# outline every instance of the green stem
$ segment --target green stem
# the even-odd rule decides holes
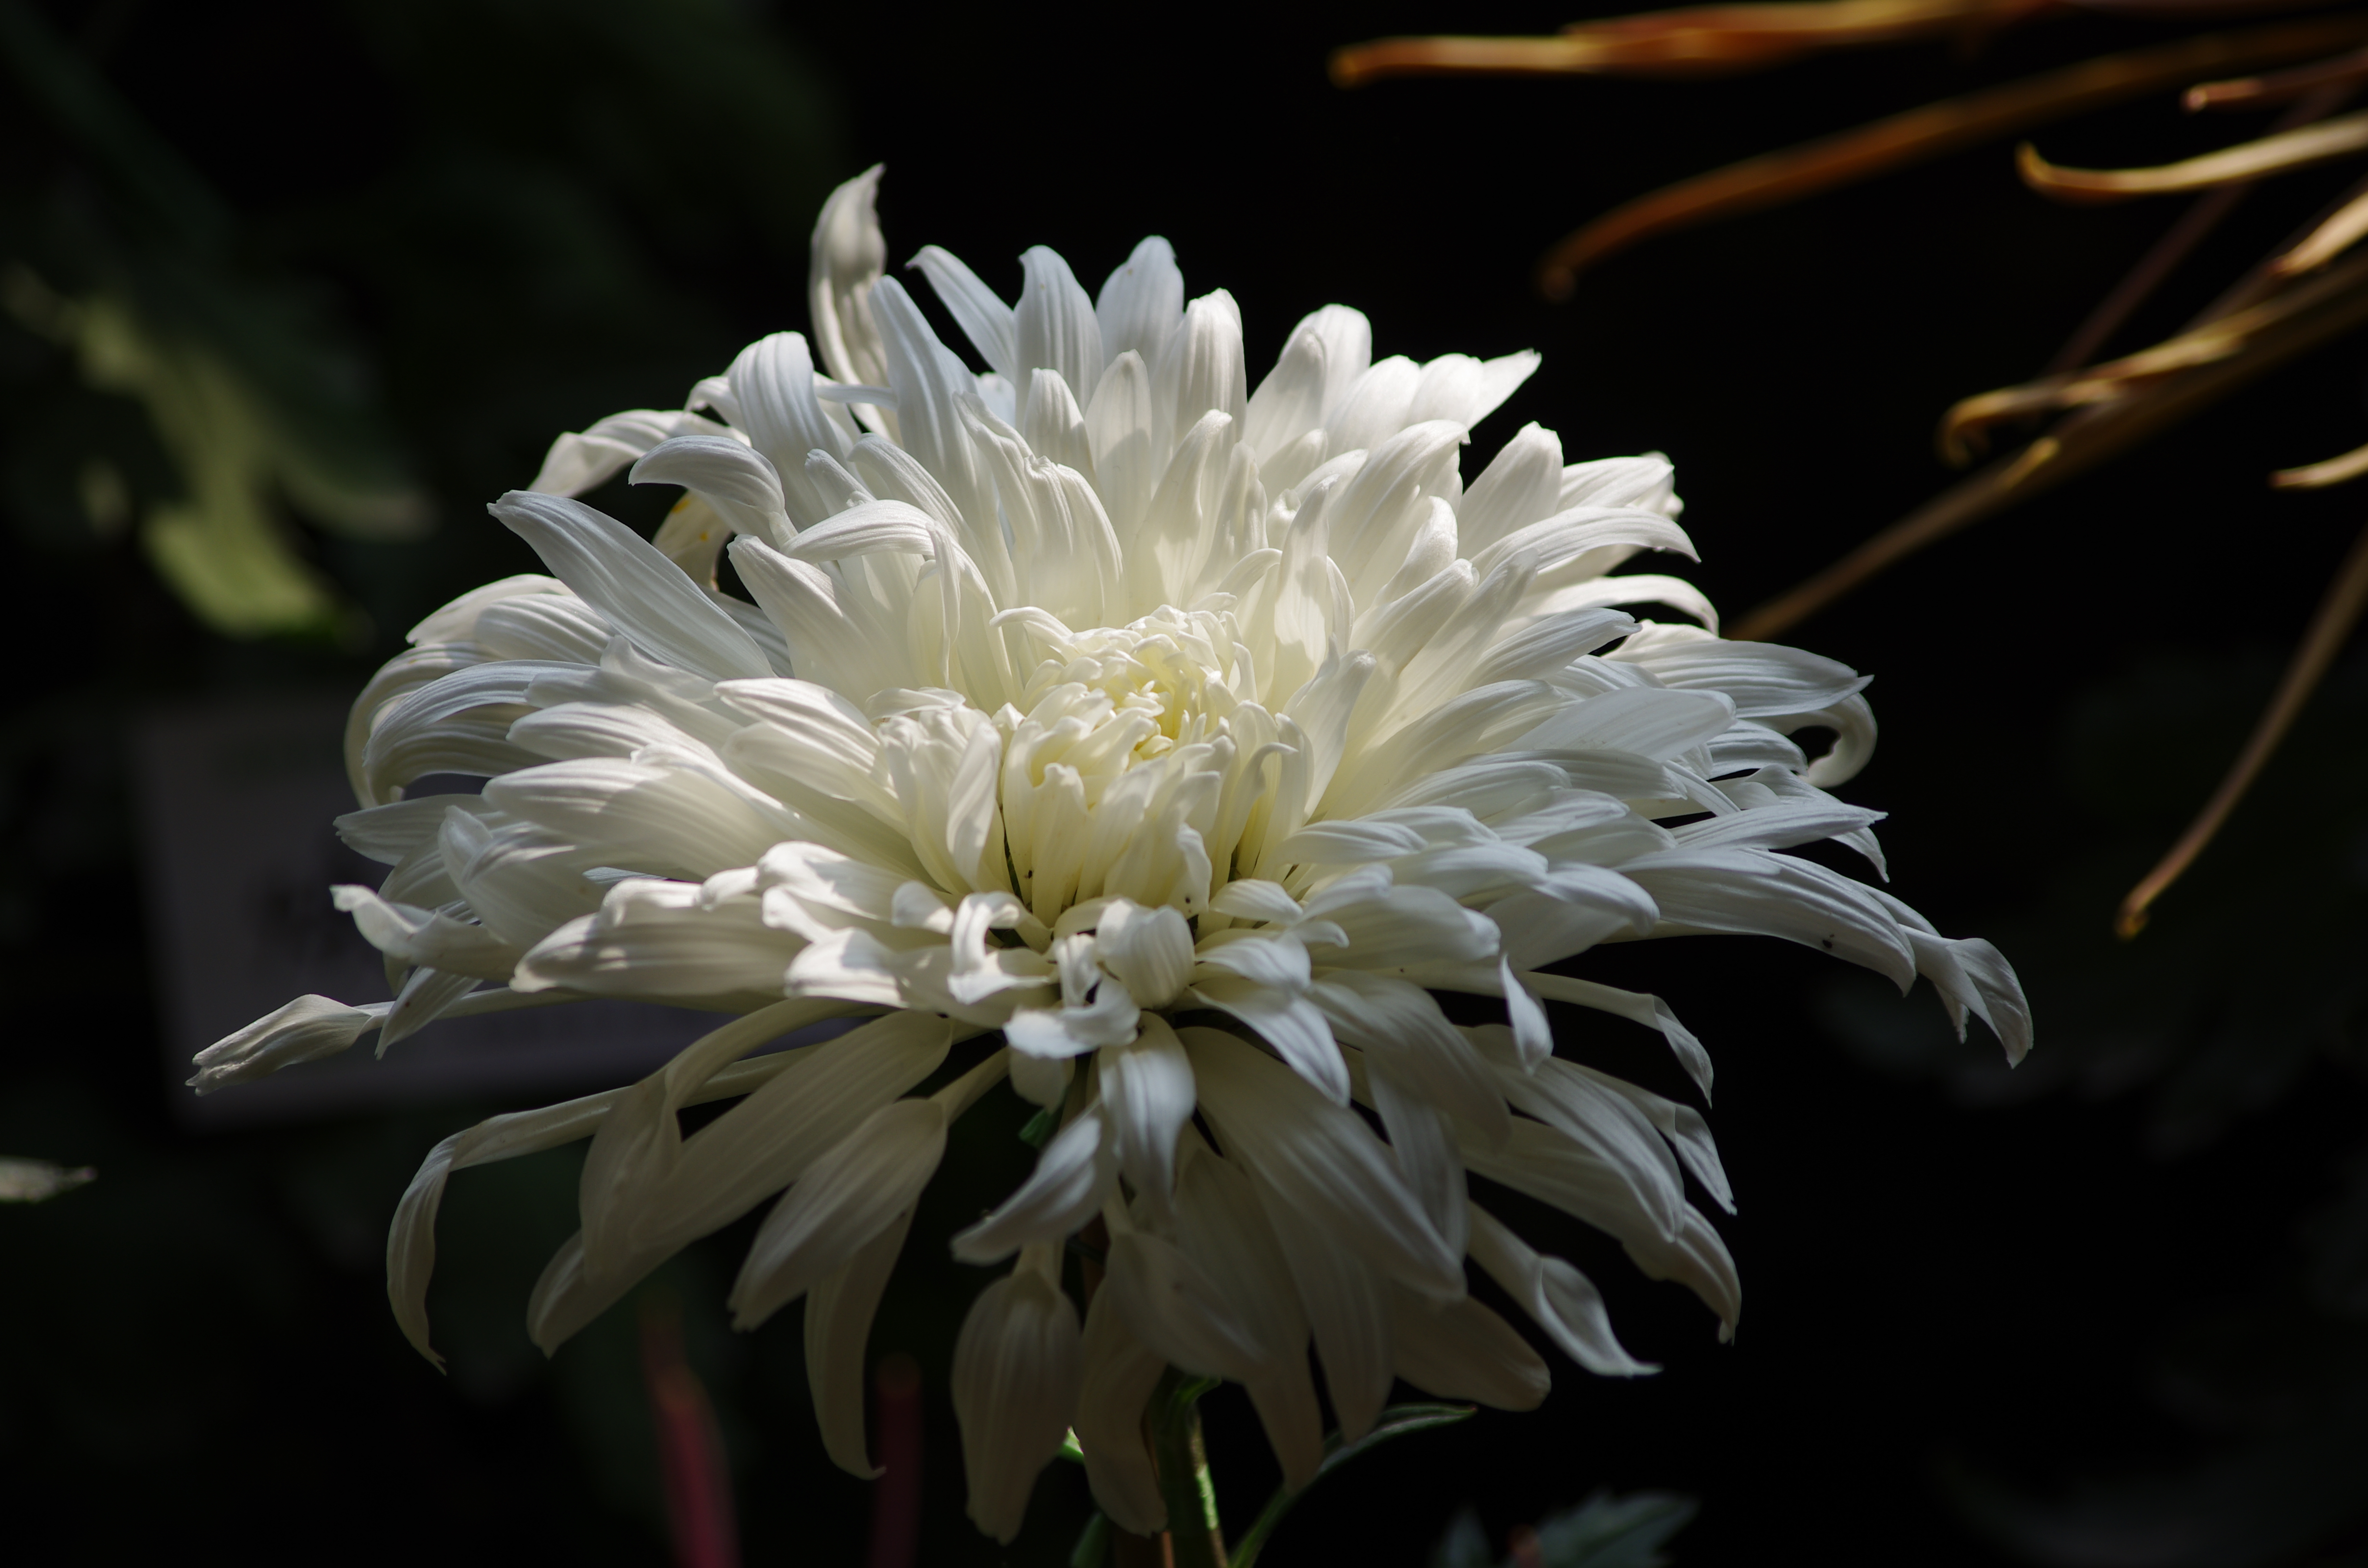
[[[1168,1533],[1173,1568],[1225,1568],[1227,1560],[1197,1407],[1199,1397],[1215,1385],[1214,1380],[1192,1379],[1171,1369],[1163,1378],[1153,1402],[1155,1456],[1168,1518]]]

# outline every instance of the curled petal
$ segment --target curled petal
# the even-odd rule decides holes
[[[1075,1306],[1041,1272],[1025,1264],[982,1292],[965,1320],[954,1351],[952,1397],[961,1429],[969,1490],[969,1516],[981,1530],[1007,1544],[1017,1535],[1036,1475],[1057,1451],[1076,1414],[1085,1358]]]

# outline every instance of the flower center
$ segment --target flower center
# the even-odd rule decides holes
[[[1007,709],[997,722],[1007,739],[999,790],[1007,841],[1022,900],[1048,926],[1064,908],[1097,897],[1122,895],[1147,908],[1172,907],[1190,916],[1230,878],[1232,855],[1265,777],[1250,778],[1241,763],[1258,744],[1272,738],[1270,720],[1254,735],[1237,733],[1253,674],[1228,613],[1163,608],[1125,627],[1072,631],[1046,616],[1027,622],[1045,655],[1025,685],[1026,713]]]
[[[1030,722],[1058,724],[1076,718],[1097,729],[1116,725],[1127,742],[1098,748],[1110,774],[1210,737],[1239,701],[1227,683],[1229,665],[1241,672],[1230,617],[1165,608],[1125,627],[1062,633],[1030,626],[1048,653],[1024,687]]]

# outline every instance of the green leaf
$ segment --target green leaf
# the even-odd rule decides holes
[[[1546,1568],[1664,1568],[1669,1560],[1658,1550],[1696,1515],[1699,1506],[1694,1499],[1671,1493],[1647,1492],[1619,1499],[1607,1491],[1599,1491],[1578,1506],[1546,1517],[1536,1528],[1536,1562]]]
[[[1111,1528],[1110,1518],[1097,1510],[1088,1520],[1068,1559],[1068,1568],[1102,1568],[1109,1557]]]
[[[1354,1443],[1343,1443],[1338,1430],[1326,1436],[1326,1455],[1310,1485],[1375,1446],[1399,1436],[1458,1423],[1474,1415],[1474,1406],[1425,1403],[1391,1406],[1383,1411],[1372,1430]],[[1280,1487],[1231,1554],[1230,1568],[1252,1568],[1269,1536],[1304,1489],[1297,1491]]]
[[[1020,1129],[1019,1138],[1031,1147],[1042,1151],[1058,1127],[1059,1107],[1055,1105],[1043,1107]]]
[[[1600,1490],[1579,1506],[1548,1516],[1532,1529],[1513,1531],[1518,1548],[1500,1568],[1667,1568],[1668,1561],[1659,1550],[1695,1516],[1699,1505],[1691,1497],[1653,1491],[1622,1498]],[[1429,1568],[1496,1568],[1478,1516],[1468,1506],[1456,1515],[1432,1551]]]

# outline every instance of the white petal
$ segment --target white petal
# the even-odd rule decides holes
[[[1005,1026],[1006,1036],[1016,1052],[1039,1059],[1066,1059],[1098,1048],[1121,1045],[1135,1038],[1140,1014],[1126,986],[1113,978],[1103,982],[1090,1004],[1050,1008],[1025,1008],[1014,1013]]]
[[[1151,1395],[1167,1369],[1166,1359],[1145,1346],[1128,1329],[1111,1294],[1098,1290],[1088,1310],[1082,1337],[1083,1379],[1075,1426],[1095,1501],[1118,1527],[1139,1535],[1156,1535],[1166,1528],[1166,1505],[1159,1489],[1156,1466],[1145,1441],[1144,1417]]]
[[[817,1157],[838,1143],[849,1124],[894,1102],[942,1063],[952,1038],[944,1019],[896,1013],[827,1041],[786,1053],[775,1062],[774,1076],[747,1098],[686,1140],[673,1127],[674,1111],[697,1095],[702,1084],[679,1082],[675,1063],[660,1078],[666,1094],[649,1108],[653,1145],[618,1170],[629,1250],[674,1249],[728,1222],[799,1178]],[[803,1003],[773,1008],[774,1033],[838,1010],[826,1004]],[[745,1051],[769,1036],[761,1032],[736,1049]]]
[[[1212,897],[1212,909],[1245,921],[1281,925],[1294,924],[1304,916],[1305,911],[1289,892],[1274,882],[1244,878],[1232,881]]]
[[[1323,343],[1326,369],[1326,383],[1321,417],[1330,420],[1357,381],[1372,365],[1372,335],[1370,323],[1362,313],[1351,308],[1336,304],[1324,307],[1303,318],[1285,339],[1286,343],[1304,333],[1312,333]]]
[[[1632,639],[1611,657],[1648,669],[1668,687],[1716,690],[1731,699],[1739,716],[1754,718],[1802,713],[1833,707],[1861,690],[1869,680],[1835,661],[1774,643],[1727,642],[1688,629],[1664,628],[1664,634],[1683,630],[1692,634],[1677,641]]]
[[[1157,1008],[1168,1006],[1182,991],[1190,975],[1194,960],[1192,935],[1183,915],[1171,907],[1146,909],[1125,899],[1114,899],[1102,914],[1097,935],[1097,955],[1100,963],[1121,982],[1139,1007]]]
[[[1097,1058],[1099,1083],[1119,1165],[1135,1189],[1164,1204],[1174,1187],[1177,1138],[1195,1110],[1196,1090],[1189,1058],[1170,1026],[1155,1015],[1145,1015],[1141,1034],[1133,1042],[1106,1049]]]
[[[1475,1206],[1473,1214],[1473,1257],[1502,1286],[1564,1352],[1588,1369],[1604,1376],[1638,1376],[1657,1371],[1656,1366],[1636,1361],[1617,1343],[1600,1293],[1583,1274],[1562,1259],[1542,1257],[1492,1215]]]
[[[1821,795],[1779,801],[1745,811],[1684,824],[1671,830],[1677,844],[1689,847],[1735,847],[1787,848],[1827,838],[1843,838],[1884,819],[1885,813],[1849,805]]]
[[[1573,703],[1513,743],[1521,749],[1606,748],[1627,752],[1655,761],[1665,761],[1724,732],[1736,717],[1733,702],[1722,692],[1707,690],[1678,691],[1653,687],[1632,687],[1605,692]]]
[[[679,411],[635,410],[607,416],[584,432],[564,434],[552,443],[534,481],[526,489],[541,494],[575,496],[599,486],[632,461],[669,437],[697,433],[722,435],[723,427],[697,415]],[[450,640],[414,635],[412,642]]]
[[[1131,350],[1116,354],[1096,384],[1087,408],[1086,422],[1099,492],[1117,538],[1131,548],[1137,528],[1167,463],[1167,453],[1157,447],[1155,431],[1156,409],[1151,374],[1143,357]]]
[[[427,966],[415,969],[384,1018],[376,1052],[381,1058],[390,1047],[431,1024],[478,985],[478,977],[458,973],[448,973]]]
[[[594,862],[659,874],[705,878],[726,869],[752,865],[774,844],[798,835],[798,820],[745,786],[736,791],[719,778],[687,768],[597,756],[518,768],[486,785],[485,801],[521,821],[537,824],[601,858]]]
[[[1804,778],[1808,784],[1828,790],[1853,778],[1871,757],[1875,744],[1876,725],[1870,708],[1862,696],[1852,696],[1827,710],[1813,713],[1798,713],[1770,718],[1770,726],[1787,733],[1801,728],[1818,727],[1834,729],[1839,735],[1832,750],[1814,760]]]
[[[365,1033],[378,1026],[391,1004],[355,1008],[317,994],[299,997],[199,1052],[193,1062],[199,1071],[188,1082],[201,1096],[239,1082],[264,1076],[283,1067],[338,1053],[349,1048]]]
[[[1636,630],[1637,623],[1622,612],[1600,608],[1583,608],[1536,617],[1490,648],[1471,675],[1474,683],[1545,677],[1560,671],[1572,661]]]
[[[1383,1280],[1375,1277],[1359,1255],[1339,1244],[1338,1233],[1287,1194],[1260,1180],[1256,1189],[1278,1239],[1305,1309],[1343,1441],[1356,1442],[1371,1430],[1387,1397],[1394,1369]]]
[[[1276,452],[1322,424],[1326,381],[1325,349],[1321,335],[1310,329],[1293,334],[1276,366],[1249,396],[1243,437],[1262,464]]]
[[[725,520],[740,531],[758,534],[780,545],[791,537],[781,477],[771,461],[739,440],[712,436],[687,436],[669,439],[636,462],[629,477],[633,484],[666,483],[680,484],[712,505]]]
[[[1416,853],[1428,846],[1422,835],[1412,828],[1393,823],[1369,819],[1315,822],[1299,830],[1274,848],[1276,857],[1283,862],[1315,865],[1354,865]]]
[[[628,1090],[611,1090],[538,1110],[495,1117],[438,1144],[424,1162],[399,1203],[387,1244],[388,1291],[399,1325],[416,1350],[439,1366],[443,1363],[428,1343],[426,1296],[435,1257],[434,1221],[450,1172],[535,1153],[591,1135]],[[794,1055],[776,1055],[735,1063],[717,1073],[686,1102],[695,1104],[746,1094],[768,1082],[793,1063]],[[507,993],[482,993],[453,1011],[498,1010],[521,1001]],[[562,1256],[582,1252],[578,1236],[562,1249]]]
[[[1565,959],[1614,937],[1641,936],[1652,929],[1660,909],[1648,892],[1621,873],[1599,866],[1561,866],[1537,881],[1531,889],[1497,901],[1486,912],[1500,929],[1504,953],[1516,968],[1525,970]]]
[[[782,553],[791,560],[812,562],[849,560],[878,553],[901,553],[934,561],[946,537],[942,526],[921,509],[901,501],[882,499],[843,511],[823,523],[803,531],[783,547]]]
[[[486,979],[506,980],[519,960],[519,951],[484,926],[462,923],[442,913],[388,902],[368,887],[347,884],[331,889],[335,907],[354,915],[357,927],[373,946],[407,965],[427,965]]]
[[[1211,411],[1225,414],[1238,431],[1247,409],[1247,377],[1239,309],[1228,292],[1220,290],[1190,302],[1178,329],[1172,334],[1152,366],[1156,426],[1178,439]]]
[[[1532,616],[1601,607],[1656,604],[1669,607],[1702,622],[1706,631],[1716,632],[1720,624],[1717,610],[1704,593],[1681,578],[1657,574],[1634,574],[1613,576],[1596,576],[1556,588],[1526,603],[1526,612]]]
[[[1304,991],[1312,976],[1306,947],[1293,936],[1236,927],[1212,934],[1196,949],[1196,982],[1230,974],[1293,994]]]
[[[1469,1296],[1451,1303],[1429,1302],[1403,1290],[1391,1291],[1391,1330],[1395,1374],[1418,1389],[1442,1399],[1467,1399],[1500,1409],[1529,1410],[1543,1403],[1551,1382],[1545,1363],[1499,1315]]]
[[[1155,362],[1179,324],[1183,313],[1184,284],[1170,244],[1166,239],[1152,235],[1139,243],[1126,262],[1110,275],[1098,297],[1096,311],[1104,354],[1113,364],[1124,352],[1135,352],[1146,365]],[[1096,381],[1092,378],[1075,384],[1090,388]]]
[[[1534,1122],[1516,1121],[1513,1137],[1501,1153],[1467,1142],[1463,1151],[1472,1170],[1559,1208],[1618,1238],[1630,1257],[1649,1278],[1677,1278],[1722,1318],[1722,1339],[1729,1337],[1739,1312],[1739,1287],[1732,1258],[1713,1227],[1690,1204],[1680,1206],[1675,1232],[1665,1231],[1619,1173],[1558,1132]]]
[[[1699,1041],[1660,998],[1569,977],[1527,972],[1519,977],[1531,991],[1543,998],[1611,1012],[1662,1033],[1672,1051],[1708,1100],[1713,1078],[1712,1062]]]
[[[1560,438],[1532,422],[1508,441],[1468,490],[1459,508],[1459,537],[1466,554],[1476,554],[1507,534],[1542,520],[1561,509],[1559,499],[1563,458]]]
[[[1639,1206],[1653,1217],[1656,1231],[1673,1235],[1681,1228],[1680,1212],[1685,1201],[1678,1162],[1641,1109],[1568,1062],[1550,1058],[1529,1072],[1503,1071],[1497,1075],[1507,1096],[1516,1107],[1572,1140],[1606,1168],[1618,1173]]]
[[[1031,397],[1030,374],[1038,369],[1053,370],[1070,387],[1093,387],[1105,367],[1104,345],[1094,305],[1064,259],[1047,247],[1033,246],[1020,256],[1024,274],[1021,298],[1016,309],[1016,350],[1011,375],[1023,403]]]
[[[1350,1094],[1348,1072],[1325,1015],[1311,1001],[1290,991],[1242,978],[1216,974],[1201,980],[1190,992],[1194,999],[1231,1016],[1253,1030],[1317,1092],[1337,1106],[1346,1106]]]
[[[774,672],[757,646],[672,562],[631,530],[578,502],[514,491],[488,509],[532,546],[552,572],[651,657],[712,679],[768,676]]]
[[[870,305],[869,293],[884,268],[887,248],[876,216],[876,194],[883,165],[875,165],[833,191],[817,220],[812,241],[809,288],[810,317],[825,368],[839,381],[875,385],[886,382],[885,358]]]
[[[1075,1309],[1066,1297],[1034,1269],[1024,1267],[986,1288],[967,1315],[955,1350],[951,1392],[962,1438],[970,1517],[981,1530],[1008,1545],[1018,1533],[1036,1476],[1056,1452],[1076,1416],[1083,1378],[1082,1339]]]
[[[1464,1166],[1456,1151],[1448,1116],[1423,1094],[1420,1080],[1383,1051],[1366,1051],[1367,1085],[1406,1185],[1416,1195],[1447,1247],[1460,1256],[1467,1242],[1465,1208],[1467,1198]]]
[[[999,1261],[1032,1243],[1059,1243],[1089,1222],[1099,1211],[1116,1165],[1110,1125],[1098,1106],[1078,1116],[1046,1143],[1029,1179],[987,1217],[956,1234],[951,1244],[954,1256],[967,1263],[986,1264]]]
[[[1564,469],[1557,511],[1586,506],[1601,507],[1639,506],[1673,517],[1678,510],[1671,489],[1673,470],[1668,459],[1659,453],[1614,458],[1569,465]]]
[[[1657,513],[1639,509],[1585,506],[1567,509],[1540,522],[1511,532],[1472,557],[1474,571],[1484,578],[1501,564],[1524,552],[1534,554],[1541,574],[1569,564],[1569,571],[1588,577],[1640,550],[1663,550],[1699,559],[1685,531]]]
[[[907,1099],[882,1107],[815,1161],[768,1216],[753,1242],[728,1301],[737,1327],[753,1328],[849,1259],[909,1206],[933,1173],[945,1147],[946,1118],[943,1107],[929,1099]]]
[[[1403,356],[1394,356],[1354,373],[1345,389],[1337,392],[1326,419],[1330,448],[1337,452],[1374,449],[1404,428],[1422,374],[1418,366]]]
[[[1288,1262],[1247,1173],[1200,1145],[1187,1161],[1178,1184],[1176,1209],[1179,1244],[1209,1277],[1256,1343],[1263,1361],[1258,1375],[1246,1384],[1290,1486],[1303,1486],[1313,1479],[1324,1458],[1323,1426],[1306,1354],[1310,1327]]]
[[[1136,1337],[1166,1360],[1184,1370],[1241,1381],[1258,1376],[1261,1358],[1258,1342],[1201,1267],[1172,1243],[1143,1230],[1112,1238],[1101,1290],[1115,1296],[1117,1308]]]
[[[1452,354],[1426,363],[1407,416],[1408,424],[1433,419],[1452,420],[1469,428],[1503,403],[1537,369],[1541,358],[1534,351],[1526,350],[1483,362],[1467,356]]]
[[[1992,1028],[2005,1048],[2009,1064],[2019,1063],[2032,1045],[2032,1024],[2029,1007],[2017,975],[1994,946],[1979,938],[1952,939],[1941,937],[1925,917],[1900,901],[1878,891],[1873,893],[1899,922],[1915,952],[1918,973],[1932,980],[1949,1006],[1961,1040],[1964,1033],[1964,1013],[1970,1011]]]
[[[1014,312],[970,267],[937,245],[928,245],[916,253],[911,265],[923,272],[936,295],[991,369],[1017,384],[1025,368],[1017,358],[1017,337]]]
[[[885,1020],[826,1044],[776,1058],[761,1100],[741,1105],[688,1142],[681,1138],[675,1119],[680,1106],[706,1096],[726,1074],[755,1064],[724,1065],[770,1037],[830,1013],[831,1008],[801,1003],[777,1006],[726,1025],[676,1057],[664,1070],[621,1095],[599,1128],[578,1182],[583,1230],[544,1273],[530,1315],[531,1333],[549,1353],[688,1243],[730,1221],[801,1174],[816,1156],[838,1142],[848,1120],[887,1102],[944,1058],[942,1023]]]
[[[1916,979],[1916,959],[1905,934],[1874,892],[1806,860],[1756,849],[1682,849],[1629,863],[1622,870],[1655,897],[1666,925],[1695,931],[1773,935],[1821,949],[1885,974],[1905,992]]]
[[[837,1465],[860,1479],[872,1481],[884,1472],[870,1464],[865,1426],[867,1346],[877,1306],[910,1228],[912,1211],[907,1210],[837,1270],[817,1282],[809,1291],[803,1321],[806,1374],[825,1449]]]
[[[1508,1126],[1508,1114],[1493,1072],[1466,1037],[1445,1019],[1429,991],[1397,977],[1340,970],[1326,971],[1311,989],[1311,997],[1325,1013],[1338,1039],[1373,1052],[1386,1053],[1398,1069],[1402,1082],[1419,1092],[1423,1101],[1468,1122],[1486,1138],[1501,1138]]]
[[[1433,515],[1429,501],[1440,497],[1454,472],[1465,432],[1462,425],[1437,419],[1393,432],[1374,447],[1370,459],[1329,506],[1330,552],[1345,570],[1353,600],[1360,609],[1372,607],[1385,584],[1398,572],[1418,530]]]
[[[1433,1297],[1452,1298],[1464,1289],[1457,1255],[1447,1246],[1402,1180],[1387,1150],[1355,1114],[1328,1101],[1288,1069],[1237,1039],[1212,1029],[1178,1030],[1192,1059],[1202,1109],[1218,1124],[1229,1158],[1236,1158],[1308,1222],[1353,1248],[1383,1273]]]

